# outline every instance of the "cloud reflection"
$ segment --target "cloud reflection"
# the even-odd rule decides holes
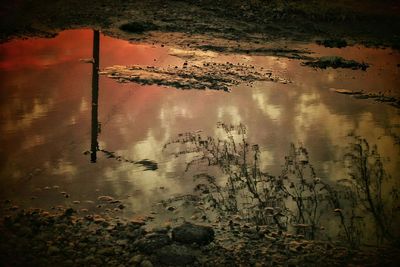
[[[153,172],[144,170],[138,165],[113,160],[100,153],[96,164],[90,164],[83,152],[90,149],[90,132],[91,66],[78,60],[91,57],[91,45],[92,31],[66,31],[54,39],[24,42],[20,41],[14,50],[8,46],[9,51],[2,54],[2,83],[6,89],[2,92],[0,124],[2,155],[1,177],[17,176],[25,177],[36,168],[44,169],[41,173],[21,187],[34,187],[48,183],[53,183],[56,175],[59,184],[79,196],[95,199],[98,194],[110,194],[129,202],[134,211],[145,210],[154,202],[170,195],[192,192],[194,183],[189,173],[183,172],[189,157],[176,158],[161,152],[163,145],[179,133],[200,130],[206,135],[219,135],[216,125],[218,121],[235,124],[243,123],[248,127],[249,142],[260,144],[263,167],[271,172],[278,172],[288,151],[290,142],[301,142],[309,151],[319,173],[326,179],[341,179],[345,174],[340,162],[344,148],[348,143],[347,134],[352,131],[364,136],[372,143],[376,143],[385,157],[391,157],[389,164],[391,173],[399,173],[399,147],[394,145],[388,129],[396,131],[395,124],[400,125],[398,113],[394,108],[380,104],[357,100],[328,90],[331,86],[341,88],[346,84],[353,88],[362,88],[369,85],[358,72],[336,71],[317,71],[299,66],[299,61],[258,56],[203,55],[218,61],[251,63],[289,75],[293,84],[256,83],[253,87],[241,86],[233,89],[231,93],[204,91],[184,91],[154,86],[141,86],[133,84],[120,84],[105,77],[100,78],[99,109],[99,120],[102,125],[98,139],[100,147],[132,160],[151,159],[159,162],[159,169]],[[100,65],[105,66],[119,64],[171,65],[181,64],[182,59],[170,55],[181,51],[141,44],[136,44],[101,36]],[[31,51],[22,62],[12,62],[15,51],[23,49]],[[17,198],[24,196],[18,188],[11,192],[0,191],[2,195]],[[386,88],[396,88],[398,79],[392,77],[384,82]],[[387,79],[377,75],[372,67],[367,74],[377,79]],[[3,179],[1,185],[7,184]]]

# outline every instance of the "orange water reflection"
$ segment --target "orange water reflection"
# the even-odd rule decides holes
[[[243,85],[233,89],[231,93],[212,91],[183,91],[155,86],[141,86],[134,84],[120,84],[106,77],[100,77],[99,108],[99,118],[101,129],[98,140],[100,148],[115,152],[125,158],[136,160],[147,158],[159,162],[159,169],[154,172],[144,171],[138,166],[113,160],[100,153],[96,164],[90,164],[87,156],[82,153],[90,149],[91,101],[91,65],[79,60],[91,58],[93,31],[89,30],[62,31],[55,39],[40,39],[18,40],[0,45],[1,94],[0,103],[0,192],[3,197],[18,199],[28,205],[49,206],[61,203],[70,204],[75,200],[93,200],[99,195],[110,194],[128,203],[127,213],[148,209],[152,203],[169,195],[191,192],[193,188],[191,176],[183,172],[184,165],[181,159],[172,158],[161,151],[164,144],[178,133],[202,129],[206,135],[217,135],[216,122],[221,121],[229,123],[244,123],[248,127],[250,141],[261,145],[264,168],[277,173],[288,150],[290,142],[301,142],[308,148],[319,175],[325,179],[336,179],[345,176],[340,161],[348,141],[347,134],[354,131],[378,145],[382,154],[392,160],[386,163],[392,174],[399,174],[399,146],[394,144],[393,134],[400,134],[400,119],[395,108],[368,100],[359,100],[332,92],[328,88],[369,89],[374,90],[379,86],[385,90],[396,91],[399,83],[398,69],[391,65],[398,60],[398,54],[389,51],[368,49],[356,56],[352,47],[341,56],[362,58],[368,56],[372,67],[365,72],[341,70],[315,70],[301,66],[299,61],[258,56],[230,56],[213,53],[202,54],[201,60],[249,63],[262,66],[291,79],[293,83],[285,85],[267,82],[249,86]],[[100,42],[100,68],[116,64],[171,65],[181,65],[183,60],[174,56],[178,49],[141,44],[135,44],[101,35]],[[332,52],[311,45],[310,48],[321,54]],[[57,191],[68,191],[72,198],[64,199]],[[43,190],[43,187],[57,185],[59,189]],[[32,195],[40,197],[31,201]]]

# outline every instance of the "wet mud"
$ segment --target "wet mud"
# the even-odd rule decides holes
[[[290,82],[289,80],[276,76],[271,71],[249,65],[235,64],[227,62],[226,64],[211,62],[204,62],[200,65],[184,62],[182,66],[178,66],[166,68],[134,66],[117,66],[107,67],[99,73],[110,78],[115,79],[119,82],[133,82],[144,85],[153,85],[153,84],[178,88],[179,89],[205,89],[220,90],[229,92],[233,86],[243,83],[251,84],[257,81],[269,81],[283,83],[285,84]]]

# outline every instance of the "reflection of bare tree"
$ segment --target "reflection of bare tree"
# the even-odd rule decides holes
[[[91,162],[95,163],[97,159],[98,143],[99,122],[98,121],[98,104],[99,82],[99,73],[98,75],[99,67],[99,58],[100,36],[98,30],[94,30],[93,41],[93,53],[92,76],[92,107],[91,130]]]

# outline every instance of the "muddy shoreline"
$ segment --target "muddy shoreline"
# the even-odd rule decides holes
[[[342,1],[335,3],[324,1],[315,2],[311,1],[272,1],[268,3],[260,1],[254,1],[249,3],[240,1],[163,1],[159,0],[145,1],[87,1],[83,1],[43,1],[39,3],[27,1],[20,1],[0,8],[2,16],[0,23],[1,27],[1,41],[16,37],[41,36],[52,36],[60,30],[87,27],[100,29],[105,32],[109,31],[121,38],[132,38],[158,40],[155,36],[147,33],[155,31],[185,33],[190,37],[197,34],[204,35],[214,38],[222,38],[228,41],[248,41],[254,44],[262,42],[274,42],[284,40],[309,42],[318,39],[320,43],[325,43],[324,39],[346,39],[348,44],[362,43],[367,45],[399,47],[399,38],[397,30],[400,24],[399,7],[397,1],[367,1],[361,4]],[[169,40],[174,43],[178,40]]]
[[[48,211],[37,209],[21,209],[9,202],[1,208],[4,215],[0,222],[0,258],[4,266],[98,266],[102,265],[113,266],[210,266],[322,266],[348,266],[352,265],[363,266],[394,266],[398,261],[399,249],[388,247],[366,247],[358,249],[352,249],[335,242],[306,240],[300,235],[294,235],[266,228],[257,228],[244,224],[212,226],[187,222],[174,225],[165,225],[150,229],[146,228],[146,219],[135,219],[129,220],[109,217],[102,215],[90,214],[85,216],[79,215],[75,209],[66,207],[58,207],[56,211]]]

